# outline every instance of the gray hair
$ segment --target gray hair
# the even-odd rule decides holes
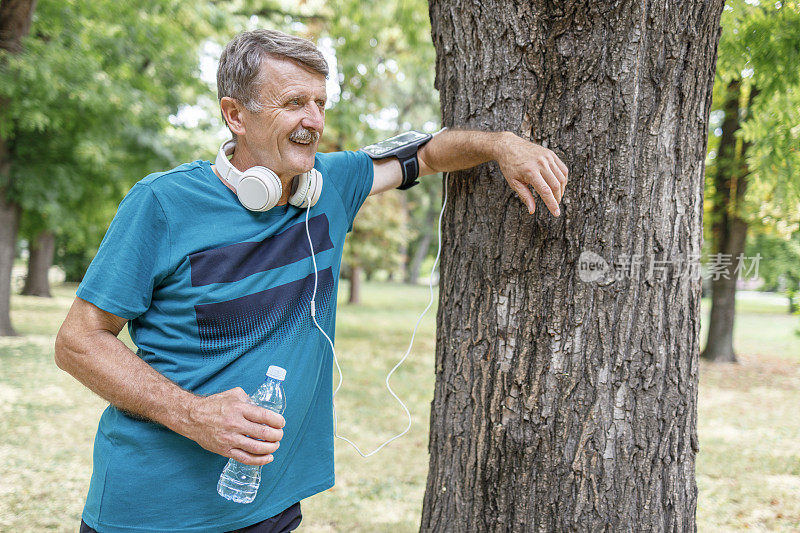
[[[221,55],[217,72],[217,88],[219,100],[227,96],[239,101],[250,112],[259,112],[262,107],[258,100],[260,86],[263,82],[260,75],[263,61],[270,57],[276,57],[290,59],[327,77],[329,72],[328,65],[321,52],[310,40],[286,34],[277,30],[258,29],[237,34],[226,46]]]

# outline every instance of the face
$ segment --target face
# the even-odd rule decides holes
[[[255,114],[241,107],[240,117],[243,133],[238,133],[237,152],[241,148],[248,152],[253,164],[265,165],[283,178],[309,171],[314,166],[314,158],[324,126],[324,112],[326,100],[325,76],[289,59],[268,58],[263,64],[259,102],[263,108]]]

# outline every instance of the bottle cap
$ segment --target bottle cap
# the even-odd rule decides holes
[[[281,381],[285,380],[286,374],[286,370],[280,366],[270,365],[266,375],[277,380]]]

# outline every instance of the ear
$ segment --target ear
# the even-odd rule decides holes
[[[234,99],[226,96],[220,100],[220,105],[222,114],[228,126],[232,133],[238,136],[245,134],[245,126],[243,120],[244,107],[241,103]]]

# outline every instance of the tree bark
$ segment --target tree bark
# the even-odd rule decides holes
[[[48,274],[53,262],[55,247],[55,235],[50,231],[43,231],[32,242],[30,247],[27,274],[22,294],[26,295],[44,297],[51,297],[50,287]]]
[[[0,336],[8,336],[17,335],[11,323],[10,312],[11,278],[16,246],[16,241],[21,209],[9,198],[8,194],[11,183],[10,174],[12,156],[7,138],[0,136]],[[22,48],[22,39],[28,34],[37,0],[1,0],[0,5],[0,50],[5,50],[14,54],[19,53]],[[6,99],[0,98],[0,114],[10,104]]]
[[[436,72],[445,126],[514,131],[558,152],[571,171],[560,218],[553,218],[539,199],[535,215],[530,217],[492,164],[447,176],[449,196],[444,223],[436,356],[436,381],[430,427],[430,463],[420,531],[694,531],[697,492],[695,471],[701,279],[692,268],[702,247],[704,161],[722,1],[668,3],[664,0],[579,4],[569,2],[431,1],[430,11],[437,56]]]
[[[718,152],[718,161],[714,181],[714,192],[711,197],[712,229],[712,256],[708,264],[713,268],[711,281],[712,296],[707,343],[700,356],[709,361],[735,363],[737,359],[733,344],[733,335],[735,319],[735,302],[738,258],[744,254],[748,224],[740,215],[740,210],[748,185],[748,170],[746,162],[747,143],[742,142],[738,150],[736,135],[758,92],[756,88],[752,89],[748,98],[749,102],[745,109],[741,109],[741,80],[735,79],[730,82],[727,88],[723,110],[725,114],[722,127],[723,131]]]
[[[7,50],[13,53],[19,53],[22,48],[21,41],[28,34],[32,20],[33,13],[36,6],[37,0],[2,0],[0,3],[0,49]]]
[[[360,292],[361,294],[361,281],[362,267],[353,265],[350,270],[350,286],[348,304],[359,304],[361,301]]]

